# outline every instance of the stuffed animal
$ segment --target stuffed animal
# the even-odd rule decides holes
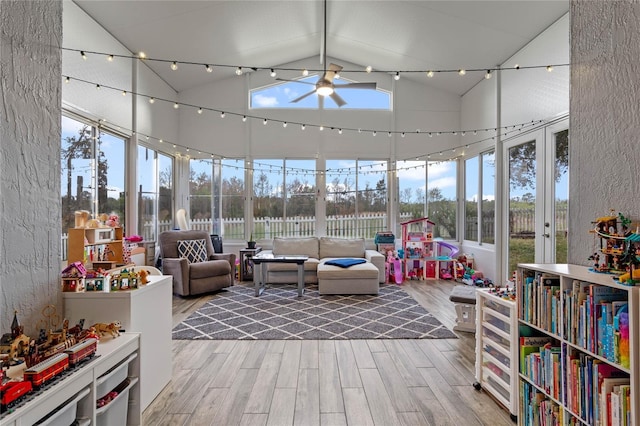
[[[139,279],[140,279],[140,283],[144,285],[150,282],[148,278],[149,272],[146,270],[142,269],[138,271]]]

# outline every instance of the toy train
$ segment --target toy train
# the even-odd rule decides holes
[[[23,374],[23,381],[18,381],[8,382],[0,386],[0,410],[4,411],[10,408],[22,398],[30,393],[33,389],[38,389],[66,371],[70,368],[75,368],[83,361],[87,360],[94,356],[97,350],[97,339],[93,338],[89,338],[76,344],[60,353],[52,356],[41,362],[26,369]]]

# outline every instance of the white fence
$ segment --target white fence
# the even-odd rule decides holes
[[[388,230],[388,224],[387,215],[383,213],[371,213],[373,214],[334,216],[326,216],[326,235],[330,236],[350,238],[357,237],[373,238],[376,232]],[[284,218],[253,218],[253,239],[270,239],[276,236],[312,236],[317,235],[316,228],[316,220],[314,216],[283,219]],[[224,237],[231,240],[245,240],[244,232],[245,222],[241,219],[222,219],[223,229],[220,233]],[[190,220],[190,229],[201,230],[211,233],[213,228],[213,223],[210,219]],[[144,223],[141,235],[145,241],[152,241],[156,239],[154,232],[154,223],[149,221]],[[158,233],[173,229],[173,221],[159,221],[158,226]],[[61,251],[63,260],[67,260],[67,234],[62,234]],[[401,215],[401,220],[411,219],[408,215]]]

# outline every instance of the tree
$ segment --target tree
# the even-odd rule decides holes
[[[517,145],[509,149],[510,171],[510,182],[512,189],[520,188],[522,189],[535,187],[536,171],[536,143],[532,141],[524,144]],[[563,131],[555,134],[555,178],[556,182],[565,174],[568,169],[568,145],[569,141],[568,136],[568,131]]]

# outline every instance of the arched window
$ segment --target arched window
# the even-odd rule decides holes
[[[341,84],[355,82],[342,78],[334,81],[336,93],[347,103],[340,108],[331,98],[324,98],[313,93],[296,102],[292,101],[310,92],[314,91],[319,75],[314,75],[294,81],[279,82],[271,85],[250,90],[250,108],[257,109],[289,108],[304,109],[358,109],[381,110],[391,110],[391,93],[381,89],[371,90],[340,88]]]

